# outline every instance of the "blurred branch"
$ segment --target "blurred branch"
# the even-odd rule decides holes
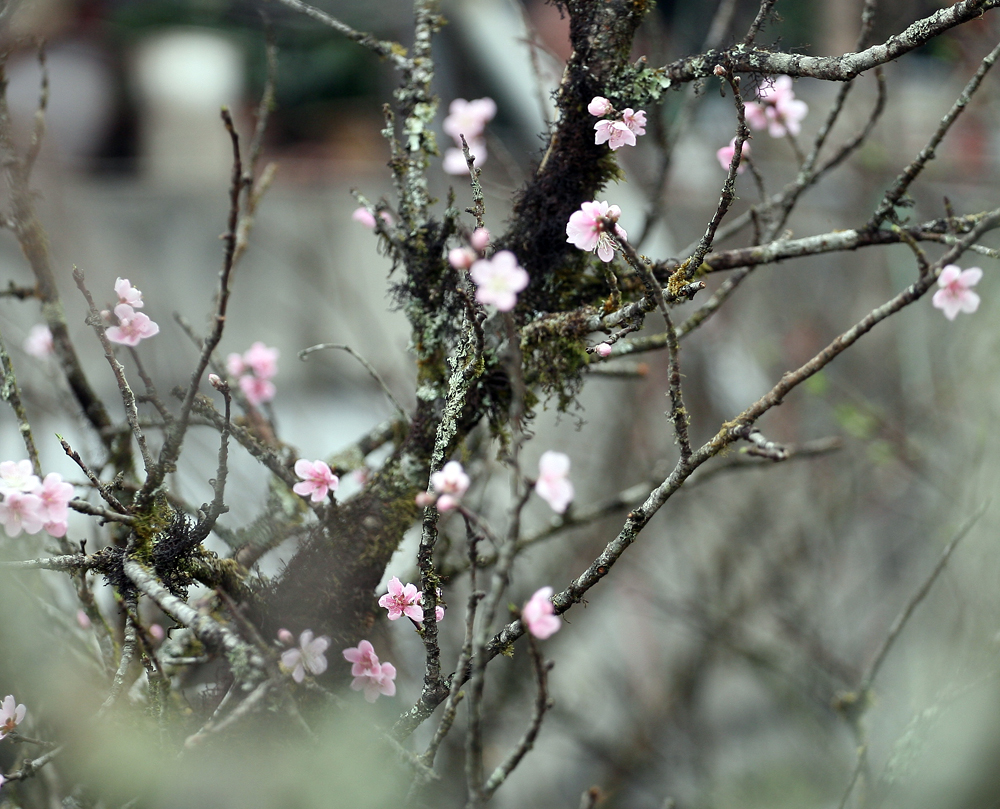
[[[381,57],[389,59],[397,68],[402,69],[407,66],[406,53],[405,48],[394,42],[380,40],[369,34],[359,32],[328,14],[299,0],[276,0],[282,4],[332,28],[348,39],[372,51]]]
[[[880,647],[872,659],[862,678],[858,690],[859,694],[863,695],[870,691],[872,684],[891,649],[918,605],[922,602],[947,564],[952,554],[959,544],[985,513],[989,505],[988,501],[982,504],[964,523],[945,547],[938,561],[927,577],[917,589],[894,621]]]

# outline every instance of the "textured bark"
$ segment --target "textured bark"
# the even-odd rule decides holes
[[[562,282],[574,279],[576,262],[569,261],[571,247],[566,240],[565,226],[573,212],[585,201],[592,200],[612,175],[614,164],[606,146],[594,143],[594,118],[587,110],[588,103],[597,95],[606,95],[619,109],[630,105],[629,97],[615,98],[611,90],[628,62],[635,31],[652,4],[638,0],[612,0],[601,2],[579,0],[564,5],[570,16],[570,36],[574,50],[566,66],[557,99],[558,117],[545,154],[535,176],[522,191],[515,204],[513,224],[501,242],[516,255],[533,280],[523,298],[533,308],[551,312],[558,307],[557,295],[563,286]]]

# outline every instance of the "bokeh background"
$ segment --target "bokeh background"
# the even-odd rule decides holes
[[[555,704],[533,752],[497,794],[495,806],[577,806],[585,789],[598,787],[601,807],[838,807],[865,740],[870,770],[847,805],[987,806],[996,804],[1000,550],[997,546],[998,290],[994,258],[968,254],[961,264],[983,266],[980,311],[950,323],[925,299],[879,327],[761,422],[767,438],[792,444],[837,436],[840,450],[817,458],[705,476],[669,501],[614,570],[545,646]],[[162,392],[185,381],[197,356],[172,314],[204,328],[220,264],[230,166],[219,106],[230,106],[247,141],[265,75],[263,10],[279,48],[277,99],[264,151],[279,167],[237,276],[222,350],[241,352],[257,339],[282,351],[273,412],[282,439],[309,459],[328,456],[392,413],[390,405],[362,368],[346,354],[319,353],[300,363],[295,352],[319,342],[348,343],[374,364],[399,399],[411,404],[415,375],[405,319],[385,295],[390,266],[371,233],[352,220],[353,191],[393,203],[381,109],[395,86],[391,69],[360,48],[279,4],[210,0],[27,0],[4,7],[2,34],[14,121],[26,138],[38,99],[37,37],[45,39],[51,88],[46,138],[34,179],[72,331],[95,383],[111,402],[116,393],[69,273],[79,265],[99,302],[111,300],[118,275],[140,287],[162,334],[142,344],[143,360]],[[793,260],[756,270],[722,312],[683,343],[682,360],[695,439],[700,440],[917,275],[911,250],[897,246]],[[160,769],[155,748],[105,746],[109,770],[91,761],[85,770],[123,803],[143,776],[160,791],[149,805],[382,806],[396,800],[394,781],[379,781],[384,750],[358,761],[352,740],[372,721],[386,725],[419,694],[423,660],[417,637],[383,621],[374,636],[400,670],[399,695],[330,726],[319,754],[305,757],[273,743],[220,760],[210,755]],[[534,0],[445,0],[448,23],[436,42],[439,123],[451,99],[490,96],[498,102],[484,172],[488,227],[502,233],[514,190],[530,175],[569,41],[557,8]],[[893,176],[918,152],[1000,33],[994,13],[886,66],[889,106],[869,141],[842,167],[804,196],[788,227],[794,237],[863,225]],[[640,356],[644,373],[589,377],[577,408],[560,415],[552,402],[536,417],[528,467],[547,448],[569,453],[580,504],[594,502],[664,474],[675,456],[666,398],[666,355]],[[76,610],[57,576],[25,578],[6,602],[1,691],[31,704],[32,736],[66,725],[74,704],[70,658],[41,648],[86,646],[82,633],[51,616]],[[714,153],[734,135],[732,103],[706,82],[661,194],[666,215],[641,248],[656,259],[674,255],[702,234],[725,178]],[[991,75],[912,191],[914,223],[945,215],[946,197],[958,214],[996,207],[1000,146],[997,80]],[[62,433],[85,455],[98,447],[78,426],[55,368],[19,349],[39,315],[35,303],[1,298],[0,330],[11,350],[47,470],[78,478],[53,436]],[[855,0],[786,1],[761,36],[784,50],[835,55],[853,49],[861,3]],[[517,563],[509,600],[519,604],[541,585],[565,586],[619,529],[621,513],[531,547]],[[717,4],[663,0],[640,30],[635,52],[657,65],[699,50]],[[525,655],[491,664],[487,765],[495,765],[527,724],[532,696]],[[930,572],[947,541],[983,511],[886,659],[862,717],[845,707],[897,615]],[[658,155],[650,136],[618,156],[627,180],[605,190],[630,233],[641,232]],[[407,43],[412,11],[405,0],[318,0],[317,5],[360,29]],[[471,503],[502,525],[509,484],[485,437],[470,445],[471,468],[480,476]],[[194,503],[209,499],[217,438],[195,431],[172,488]],[[230,527],[250,522],[268,486],[265,473],[238,452],[233,456]],[[751,148],[772,193],[795,176],[790,145],[757,132]],[[880,1],[873,38],[882,39],[940,6],[936,2]],[[462,805],[462,748],[460,728],[442,750],[439,805]],[[861,77],[831,140],[838,144],[864,125],[874,100],[874,78]],[[457,568],[446,593],[455,620],[442,624],[446,660],[458,654],[467,581]],[[801,79],[794,91],[811,106],[801,141],[816,132],[837,88]],[[30,284],[30,275],[12,235],[0,231],[0,283]],[[462,208],[471,201],[467,185],[433,165],[429,176],[442,211],[450,187]],[[13,417],[1,410],[0,458],[23,457]],[[23,539],[1,543],[8,559],[41,555],[42,543]],[[407,538],[386,576],[413,574],[412,536]],[[757,6],[740,0],[727,44],[742,36]],[[758,198],[749,176],[740,177],[734,216]],[[444,526],[453,548],[444,564],[459,565],[463,532],[457,522]],[[683,104],[679,91],[654,112],[669,129]],[[264,791],[239,791],[260,774],[245,762],[271,761]],[[260,562],[263,573],[276,571],[294,548],[286,544]],[[70,528],[94,547],[103,539],[83,518]],[[526,530],[541,530],[552,516],[533,504]],[[531,69],[528,40],[536,41],[542,92]],[[10,770],[16,754],[0,745],[0,766]]]

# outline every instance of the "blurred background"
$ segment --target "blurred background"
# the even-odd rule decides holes
[[[792,444],[837,436],[842,448],[822,457],[708,476],[671,499],[613,571],[545,646],[555,704],[533,752],[498,793],[494,806],[577,806],[585,789],[599,788],[601,806],[617,808],[839,806],[865,740],[869,770],[848,804],[981,806],[996,805],[998,631],[997,464],[999,306],[994,258],[967,254],[961,266],[982,265],[980,311],[950,322],[925,299],[879,327],[762,421],[768,439]],[[216,0],[27,0],[6,5],[2,20],[11,109],[25,143],[40,93],[36,40],[44,39],[51,87],[45,141],[34,178],[70,325],[93,381],[112,403],[117,395],[69,273],[77,265],[100,303],[113,303],[116,276],[139,286],[162,334],[141,344],[142,359],[162,392],[187,379],[197,354],[172,316],[176,312],[204,331],[221,262],[231,158],[218,107],[229,105],[247,142],[265,75],[263,11],[279,49],[277,97],[263,156],[279,165],[238,272],[222,352],[243,352],[257,339],[281,350],[273,412],[281,438],[305,458],[327,457],[392,413],[390,405],[362,368],[346,354],[322,352],[301,363],[295,352],[319,342],[348,343],[374,364],[398,398],[411,405],[415,376],[405,320],[385,296],[390,268],[372,233],[351,219],[358,193],[393,204],[381,110],[397,81],[390,68],[345,39],[278,4]],[[911,250],[898,246],[792,260],[757,270],[722,311],[684,343],[682,360],[695,440],[703,441],[775,382],[917,276]],[[502,234],[513,191],[531,175],[568,47],[567,20],[540,0],[445,0],[446,26],[436,41],[439,125],[452,98],[496,99],[484,174],[488,227]],[[994,12],[887,66],[888,107],[867,144],[802,200],[788,226],[795,237],[863,225],[894,175],[919,151],[1000,33]],[[666,410],[666,355],[643,355],[644,375],[589,377],[577,410],[539,412],[526,468],[547,448],[570,454],[579,504],[664,475],[676,456]],[[648,187],[659,162],[652,136],[617,154],[628,181],[605,189],[630,234],[641,232],[651,193],[664,203],[665,217],[641,247],[652,258],[674,256],[703,233],[725,176],[714,155],[735,133],[732,103],[706,82],[661,191]],[[1000,121],[996,76],[990,76],[912,191],[912,223],[946,215],[945,197],[959,215],[996,207]],[[53,365],[20,349],[38,316],[37,303],[0,297],[0,330],[12,353],[46,469],[76,479],[53,434],[65,435],[86,456],[98,447],[65,410],[66,390]],[[859,0],[786,1],[758,41],[818,56],[854,50]],[[530,547],[517,564],[509,601],[519,604],[543,584],[564,587],[618,531],[621,514]],[[661,0],[640,31],[634,52],[656,66],[700,50],[717,3]],[[495,766],[527,725],[532,697],[527,660],[521,652],[491,665],[487,766]],[[898,613],[929,574],[944,547],[979,509],[986,508],[895,645],[874,683],[875,702],[859,714],[850,699]],[[385,726],[417,697],[422,674],[422,648],[416,635],[382,621],[371,638],[399,668],[399,696],[370,709]],[[17,641],[25,656],[6,655],[0,689],[32,703],[33,735],[43,735],[60,701],[31,676],[43,633]],[[316,2],[357,29],[408,43],[412,10],[405,0]],[[194,503],[210,499],[217,437],[195,431],[172,488]],[[233,455],[231,528],[251,521],[268,486],[265,473],[239,452]],[[508,489],[504,471],[482,437],[473,505],[502,525]],[[760,131],[752,141],[753,156],[772,194],[796,176],[791,146]],[[879,41],[939,7],[940,3],[882,0],[872,38]],[[830,140],[838,145],[863,126],[875,101],[874,78],[861,77]],[[442,749],[440,805],[461,805],[462,747],[460,731]],[[809,104],[800,144],[816,133],[838,88],[800,79],[794,93]],[[32,283],[13,236],[0,232],[0,285]],[[465,180],[441,172],[439,161],[429,172],[441,212],[451,187],[461,208],[472,202]],[[12,415],[0,409],[0,459],[24,456]],[[183,805],[245,805],[245,794],[190,791]],[[687,91],[668,93],[660,109],[646,111],[671,131]],[[742,38],[758,4],[740,0],[725,46]],[[326,805],[337,784],[296,792],[294,806]],[[290,778],[305,784],[317,761],[278,756]],[[67,611],[73,603],[52,576],[36,596]],[[445,592],[457,618],[469,584],[457,571]],[[442,623],[446,659],[453,662],[461,645],[461,626]],[[4,543],[11,558],[39,556],[37,537]],[[751,179],[742,175],[734,216],[759,198]],[[413,571],[411,536],[386,575]],[[342,730],[330,730],[329,760],[347,762]],[[277,571],[292,548],[282,548],[260,562],[264,573]],[[547,526],[551,513],[532,505],[527,533]],[[460,524],[445,521],[455,559],[462,557]],[[349,805],[385,805],[392,797],[352,796]],[[277,786],[261,805],[293,805]],[[101,542],[88,520],[70,529]],[[0,768],[14,765],[12,749],[0,747]],[[420,750],[433,730],[430,722],[416,736]],[[178,799],[165,784],[158,806]],[[745,234],[719,247],[746,245]]]

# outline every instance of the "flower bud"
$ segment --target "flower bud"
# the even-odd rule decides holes
[[[455,248],[449,251],[448,260],[452,267],[459,270],[468,270],[477,259],[476,255],[470,248]]]
[[[593,98],[588,107],[590,114],[598,117],[603,116],[609,113],[613,110],[613,107],[609,101],[603,97],[598,96]]]
[[[470,239],[470,243],[474,249],[481,253],[488,245],[490,241],[490,232],[485,228],[477,228],[473,233]]]

